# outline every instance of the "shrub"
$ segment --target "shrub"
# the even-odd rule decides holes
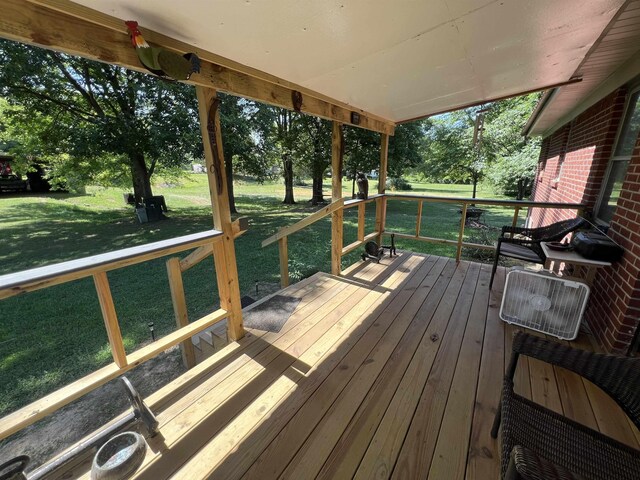
[[[399,177],[394,178],[387,179],[387,188],[393,191],[408,191],[413,189],[411,185],[406,179]]]

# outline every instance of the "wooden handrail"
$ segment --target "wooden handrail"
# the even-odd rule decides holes
[[[409,194],[386,193],[385,196],[390,199],[422,201],[436,203],[475,204],[527,208],[548,208],[571,209],[585,209],[585,204],[575,203],[540,202],[523,200],[508,200],[459,197],[445,197],[421,195]]]
[[[393,232],[386,232],[384,224],[380,228],[381,232],[388,234],[394,233],[397,237],[417,240],[434,243],[456,245],[456,262],[460,261],[463,247],[469,247],[493,250],[493,246],[470,243],[464,241],[464,235],[466,224],[466,216],[469,205],[488,205],[508,207],[514,207],[512,226],[516,226],[519,213],[522,208],[543,208],[576,209],[580,215],[585,208],[584,204],[509,200],[485,199],[462,197],[444,197],[408,194],[385,194],[385,199],[409,200],[418,202],[415,235],[410,235]],[[423,207],[424,202],[457,204],[461,206],[461,215],[460,226],[457,240],[452,240],[429,237],[424,237],[420,235]]]
[[[345,199],[340,199],[311,214],[294,224],[281,229],[273,235],[262,242],[262,247],[265,247],[306,227],[316,222],[335,211],[344,207]]]
[[[93,276],[114,362],[30,404],[0,420],[0,440],[22,429],[110,380],[171,347],[186,340],[230,315],[228,311],[222,308],[192,323],[187,323],[181,279],[182,266],[178,258],[169,259],[169,278],[172,289],[172,298],[177,315],[181,316],[178,329],[162,338],[128,355],[125,351],[115,308],[106,272],[115,269],[198,247],[197,258],[190,256],[185,269],[210,254],[222,239],[222,232],[215,230],[202,232],[60,263],[6,275],[0,277],[0,299],[85,277]]]
[[[222,233],[216,229],[197,233],[123,249],[60,263],[0,276],[0,300],[31,291],[90,276],[99,272],[103,272],[139,263],[174,253],[216,242],[221,239]]]

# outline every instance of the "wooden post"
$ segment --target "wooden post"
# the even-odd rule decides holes
[[[516,206],[514,212],[514,214],[512,222],[512,228],[517,226],[517,223],[519,215],[520,207],[518,206]],[[513,232],[510,233],[510,238],[513,238]]]
[[[179,257],[174,257],[167,260],[166,264],[175,318],[177,327],[180,328],[187,326],[189,323],[182,274],[181,263]],[[193,344],[190,338],[181,343],[181,352],[184,364],[187,369],[194,367],[196,363],[194,348]]]
[[[332,202],[342,198],[342,178],[343,156],[343,140],[342,125],[334,120],[332,132]],[[343,242],[343,209],[341,208],[332,213],[332,237],[331,260],[331,273],[334,275],[340,275],[341,271],[341,261]]]
[[[358,205],[358,224],[357,241],[364,241],[365,231],[365,222],[366,204],[362,203]]]
[[[111,350],[114,361],[118,367],[122,368],[127,366],[127,360],[116,312],[110,289],[108,278],[106,272],[98,272],[93,275],[95,285],[102,314],[106,329]]]
[[[458,239],[457,245],[456,260],[459,264],[461,258],[462,244],[466,221],[466,216],[468,204],[467,203],[463,203],[459,234]]]
[[[380,164],[378,183],[378,194],[385,194],[386,189],[388,154],[389,135],[383,133],[381,137]],[[376,231],[378,232],[377,241],[378,245],[382,245],[382,235],[385,230],[386,218],[386,197],[382,197],[378,200],[376,200]]]
[[[199,114],[214,222],[214,228],[223,232],[222,241],[214,244],[213,253],[221,307],[229,312],[229,316],[227,320],[228,330],[228,336],[231,341],[237,340],[244,336],[244,330],[242,320],[242,312],[233,231],[228,198],[220,124],[220,119],[216,91],[212,89],[198,86],[196,90],[198,100]]]
[[[416,226],[416,237],[420,237],[421,221],[423,210],[423,200],[419,200],[418,204],[418,208]]]
[[[279,254],[280,271],[281,279],[281,287],[284,288],[289,285],[288,256],[288,245],[287,241],[288,237],[286,236],[278,240]]]

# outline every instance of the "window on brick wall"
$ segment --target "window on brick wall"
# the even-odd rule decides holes
[[[640,88],[633,91],[630,95],[625,114],[619,133],[613,155],[610,161],[603,185],[604,185],[597,210],[597,219],[605,224],[609,224],[612,220],[633,150],[640,132]]]

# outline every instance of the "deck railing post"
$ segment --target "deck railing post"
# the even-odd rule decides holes
[[[288,238],[286,236],[278,240],[279,254],[280,273],[281,279],[281,287],[284,288],[289,285],[288,257]]]
[[[514,214],[511,227],[514,228],[518,225],[517,224],[520,210],[520,206],[516,206],[514,212]],[[510,233],[510,238],[513,238],[513,232]]]
[[[238,277],[233,228],[231,220],[220,125],[219,101],[215,90],[198,86],[196,90],[198,102],[200,124],[203,142],[212,208],[213,219],[215,228],[223,232],[222,241],[215,244],[213,250],[218,288],[221,307],[229,312],[229,316],[227,320],[228,330],[228,336],[231,341],[237,340],[244,336],[244,330],[242,320],[242,311]]]
[[[366,204],[362,203],[358,205],[358,223],[357,240],[362,242],[364,240],[365,232],[365,222]]]
[[[187,326],[189,322],[184,289],[181,264],[178,257],[173,257],[166,261],[167,272],[177,328],[181,328]],[[181,351],[183,363],[188,370],[196,365],[194,346],[190,338],[181,343]]]
[[[382,133],[381,136],[380,163],[378,181],[378,194],[385,194],[386,190],[388,155],[389,135]],[[382,237],[385,230],[386,222],[386,215],[387,199],[385,195],[376,200],[376,221],[375,228],[378,233],[377,242],[380,246],[382,243]]]
[[[456,258],[456,262],[460,263],[463,243],[463,239],[466,222],[466,218],[468,203],[464,202],[462,208],[461,213],[461,217],[460,226],[457,245]]]
[[[93,274],[94,281],[105,325],[112,354],[114,361],[118,367],[122,368],[127,365],[127,359],[125,350],[114,304],[110,289],[108,278],[106,272],[103,271]]]
[[[419,200],[418,203],[417,219],[416,224],[416,237],[420,237],[421,221],[423,210],[423,200]]]
[[[332,131],[332,201],[336,201],[342,198],[342,176],[344,145],[342,126],[339,122],[334,121]],[[341,261],[343,242],[343,207],[333,212],[331,217],[332,225],[331,264],[331,273],[334,275],[340,275],[341,271]]]

